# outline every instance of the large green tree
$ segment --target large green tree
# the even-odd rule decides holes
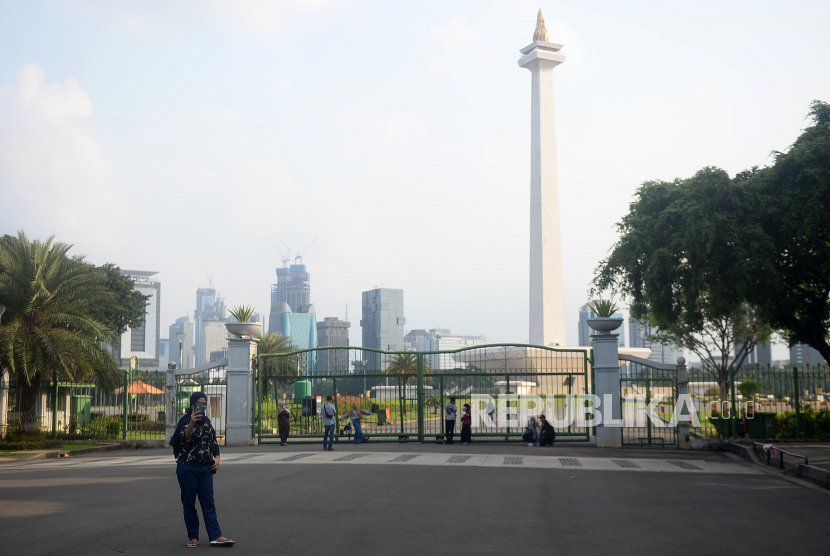
[[[295,350],[291,343],[290,338],[276,332],[255,335],[259,340],[257,348],[261,376],[268,380],[273,381],[278,391],[287,391],[288,385],[299,375],[298,364],[298,355],[285,355]],[[261,357],[264,355],[279,355],[279,357]]]
[[[397,376],[401,378],[404,395],[406,395],[406,387],[410,378],[417,374],[417,357],[414,353],[405,352],[387,356],[388,367],[383,373],[384,375]],[[425,377],[431,375],[432,371],[427,359],[425,357],[423,373]],[[402,413],[406,414],[406,405],[404,404]]]
[[[746,216],[753,223],[744,239],[746,244],[759,246],[752,250],[751,272],[744,275],[746,299],[755,306],[760,316],[773,327],[781,331],[789,343],[804,342],[819,351],[826,360],[830,361],[830,247],[830,104],[814,100],[809,115],[812,125],[807,127],[786,153],[776,152],[773,166],[741,174],[736,178],[753,198],[753,213]]]
[[[118,331],[109,315],[114,315],[113,308],[119,304],[119,295],[107,286],[107,272],[84,261],[83,257],[71,257],[67,254],[72,246],[49,239],[45,242],[31,241],[22,231],[15,236],[4,236],[0,241],[0,304],[7,306],[0,325],[0,368],[8,369],[17,379],[21,393],[21,427],[24,432],[33,432],[37,428],[35,407],[38,387],[41,380],[56,377],[66,380],[79,381],[94,380],[108,390],[118,383],[120,375],[117,364],[104,346],[117,340]],[[133,320],[127,314],[125,323]]]
[[[598,265],[592,293],[609,290],[619,293],[630,302],[631,317],[651,323],[658,331],[652,338],[660,342],[671,343],[696,354],[720,384],[722,397],[726,395],[729,377],[758,342],[768,339],[769,331],[753,308],[745,302],[746,292],[742,277],[749,268],[734,261],[752,261],[754,245],[747,246],[743,238],[749,224],[741,216],[752,207],[744,187],[733,182],[722,169],[704,168],[689,179],[645,182],[638,190],[627,214],[617,226],[620,237],[607,258]]]

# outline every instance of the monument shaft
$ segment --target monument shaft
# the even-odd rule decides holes
[[[565,56],[559,53],[560,45],[536,39],[532,44],[521,50],[523,55],[518,64],[532,72],[531,135],[531,176],[529,338],[530,344],[567,346],[562,261],[560,215],[559,206],[552,70],[565,60]],[[544,21],[540,14],[543,31]]]

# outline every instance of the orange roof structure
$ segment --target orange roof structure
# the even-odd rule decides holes
[[[128,389],[128,394],[163,395],[165,394],[164,390],[159,389],[140,380],[131,383]],[[118,388],[113,391],[114,394],[123,394],[124,386]]]

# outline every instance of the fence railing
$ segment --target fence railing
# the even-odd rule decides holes
[[[713,374],[701,369],[692,369],[689,373],[689,389],[695,402],[701,424],[699,432],[707,437],[766,439],[810,439],[823,440],[830,439],[830,407],[828,403],[827,393],[830,388],[830,369],[825,365],[809,367],[799,366],[780,368],[758,365],[746,365],[737,369],[722,387]]]

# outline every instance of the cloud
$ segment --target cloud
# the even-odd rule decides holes
[[[102,155],[100,144],[90,123],[93,113],[89,95],[77,79],[67,77],[62,84],[47,84],[45,73],[38,63],[22,66],[16,86],[5,89],[0,96],[0,119],[5,123],[0,132],[0,187],[4,193],[4,202],[0,204],[0,220],[14,228],[25,228],[32,236],[42,237],[65,230],[73,230],[73,240],[96,238],[97,242],[111,244],[115,240],[112,235],[100,237],[100,230],[107,226],[123,208],[113,195],[110,182],[111,168]]]
[[[430,40],[443,46],[448,47],[461,52],[473,52],[486,47],[483,34],[469,25],[464,18],[460,16],[455,16],[446,25],[432,25],[427,28],[427,35]]]
[[[88,117],[92,115],[92,107],[88,92],[81,88],[79,81],[74,78],[67,78],[62,85],[44,85],[45,73],[38,63],[24,65],[21,71],[17,89],[17,98],[19,106],[25,110],[34,120],[58,123],[73,118],[82,117]]]

